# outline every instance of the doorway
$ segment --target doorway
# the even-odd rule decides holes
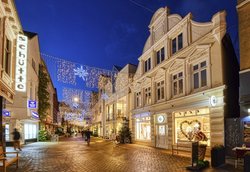
[[[156,125],[156,147],[161,148],[167,149],[168,147],[168,126],[166,125],[160,124],[162,125]]]

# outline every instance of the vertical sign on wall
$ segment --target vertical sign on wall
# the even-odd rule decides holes
[[[25,36],[20,34],[19,33],[17,37],[16,54],[16,67],[15,84],[15,89],[16,91],[25,92],[26,90],[27,65],[27,48],[28,40],[27,36]]]

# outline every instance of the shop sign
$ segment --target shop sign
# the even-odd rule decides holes
[[[211,96],[210,98],[210,102],[211,106],[214,106],[212,107],[216,106],[217,102],[217,97],[215,96]]]
[[[10,117],[10,111],[4,110],[2,110],[2,115],[5,117]]]
[[[162,115],[158,116],[157,120],[160,124],[161,123],[164,121],[164,117],[165,116]]]
[[[21,92],[25,92],[26,90],[26,83],[27,65],[27,48],[28,40],[27,36],[26,36],[19,34],[17,36],[16,54],[16,64],[15,86],[15,90]]]
[[[28,100],[28,104],[27,102],[28,106],[28,108],[31,109],[36,109],[37,107],[37,102],[32,100]]]
[[[39,117],[38,113],[32,111],[32,117],[38,119],[39,119]]]

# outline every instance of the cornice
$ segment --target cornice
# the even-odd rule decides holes
[[[248,3],[250,3],[250,0],[246,0],[242,2],[236,6],[237,10],[242,7]]]

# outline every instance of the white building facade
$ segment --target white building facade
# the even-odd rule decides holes
[[[132,126],[133,140],[138,143],[146,144],[155,147],[170,149],[180,141],[191,141],[194,137],[192,133],[196,127],[205,134],[208,139],[205,143],[209,146],[217,144],[225,144],[225,137],[224,122],[227,111],[226,100],[228,96],[227,92],[226,78],[227,74],[224,68],[227,60],[224,54],[222,42],[223,38],[226,33],[226,15],[225,11],[219,12],[215,14],[210,22],[204,23],[194,22],[190,13],[183,18],[176,14],[169,14],[169,8],[160,8],[153,16],[149,26],[150,35],[145,44],[142,55],[139,58],[139,63],[131,88],[133,97],[132,102]]]

